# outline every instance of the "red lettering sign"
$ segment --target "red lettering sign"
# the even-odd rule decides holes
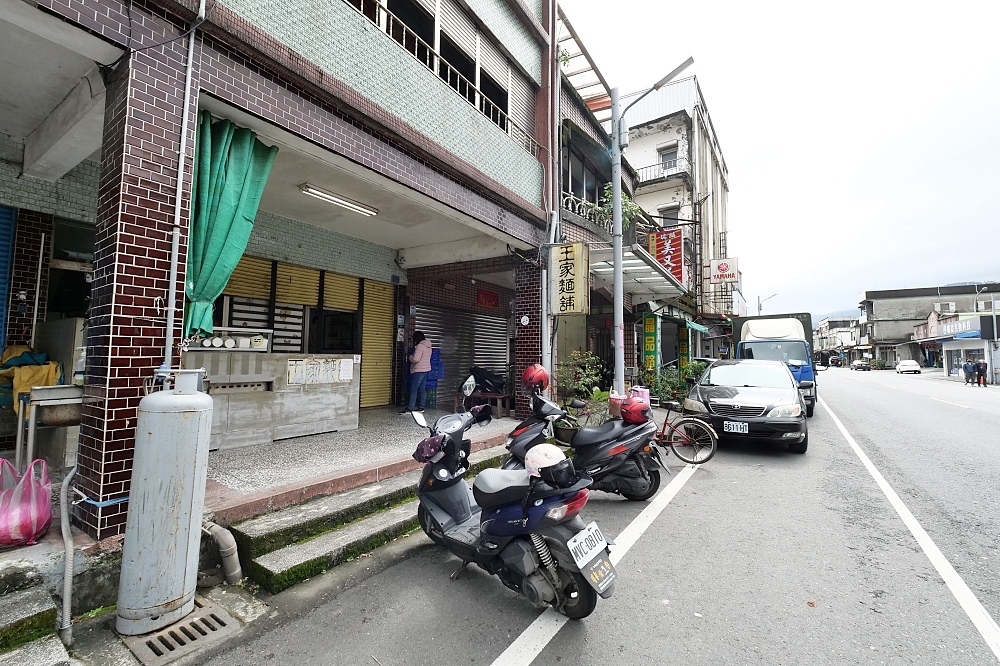
[[[490,309],[499,309],[499,295],[493,292],[482,290],[477,290],[477,306]]]
[[[657,262],[664,266],[678,282],[683,282],[682,243],[683,232],[679,229],[672,229],[650,233],[648,237],[648,246],[650,254],[655,258]]]

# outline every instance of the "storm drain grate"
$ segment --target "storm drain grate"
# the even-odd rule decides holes
[[[234,633],[239,627],[238,623],[220,606],[201,597],[195,596],[195,609],[183,619],[154,633],[140,636],[124,637],[123,641],[136,657],[146,666],[159,666],[173,661],[184,655],[200,650],[227,635]]]

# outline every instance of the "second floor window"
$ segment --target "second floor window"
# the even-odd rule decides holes
[[[675,168],[677,163],[677,147],[666,149],[659,151],[659,160],[662,169],[666,170]]]

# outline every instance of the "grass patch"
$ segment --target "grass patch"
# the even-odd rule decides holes
[[[46,611],[20,621],[0,630],[0,652],[5,652],[54,632],[57,615],[55,607]]]
[[[73,619],[76,622],[81,622],[92,619],[110,612],[116,611],[117,607],[116,603],[108,606],[101,606],[91,610]]]

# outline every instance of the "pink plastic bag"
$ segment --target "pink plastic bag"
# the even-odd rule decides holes
[[[5,459],[0,459],[0,546],[14,546],[34,543],[38,537],[45,533],[53,519],[51,500],[51,485],[46,462],[39,458],[30,463],[24,476],[19,478],[13,465]],[[35,467],[40,466],[39,479],[35,478]]]

